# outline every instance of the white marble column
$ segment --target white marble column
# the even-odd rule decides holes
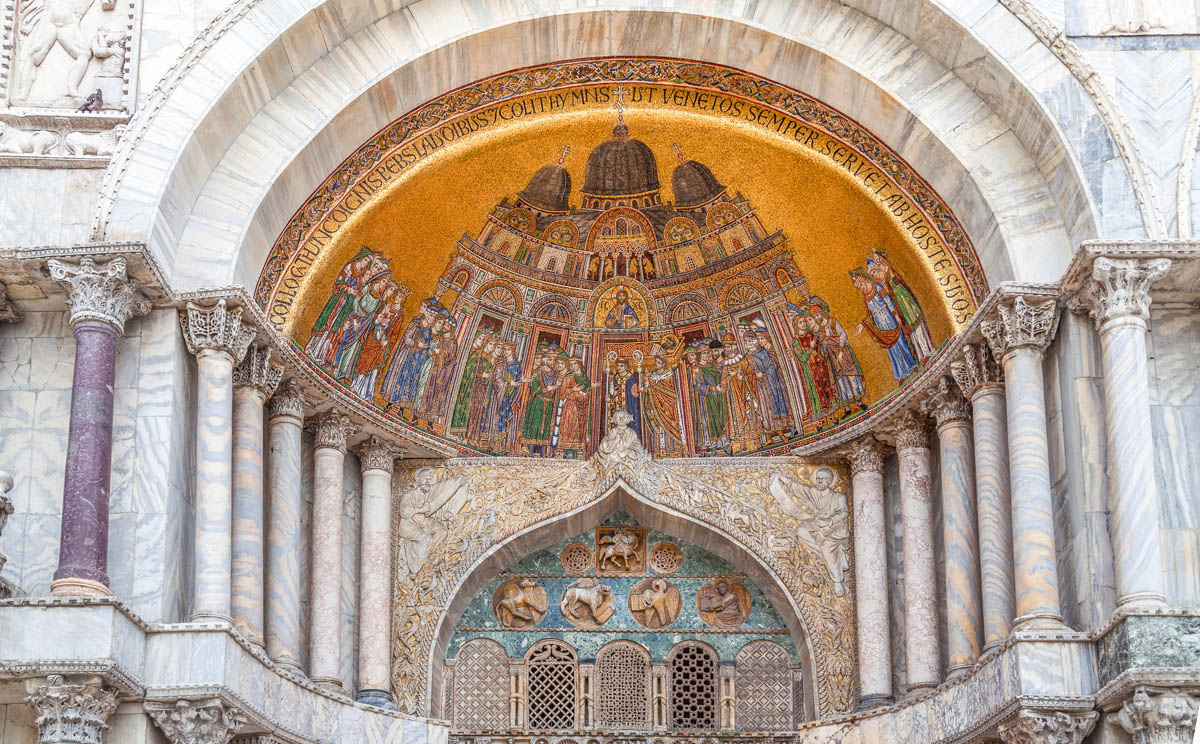
[[[315,435],[311,554],[309,675],[314,682],[334,691],[341,692],[340,666],[341,650],[341,621],[343,469],[347,437],[354,429],[348,417],[336,410],[318,415],[312,427]]]
[[[909,414],[900,423],[896,431],[899,464],[901,513],[903,535],[905,636],[909,693],[934,687],[940,682],[935,567],[931,494],[930,452],[928,446],[928,427],[922,418]]]
[[[927,394],[923,407],[935,418],[938,438],[945,563],[945,590],[948,662],[947,677],[952,678],[968,671],[979,656],[981,648],[981,613],[973,447],[969,404],[949,377],[941,377]]]
[[[852,477],[855,573],[858,632],[859,682],[859,707],[864,708],[890,701],[892,697],[892,668],[887,577],[887,558],[884,507],[883,468],[884,454],[882,445],[869,435],[851,444],[846,451]]]
[[[963,393],[971,399],[974,446],[984,651],[1004,643],[1010,633],[1014,614],[1011,514],[1005,396],[999,368],[994,356],[985,345],[964,344],[960,358],[951,365],[955,379]]]
[[[304,397],[293,377],[271,399],[269,406],[269,484],[266,578],[266,649],[269,657],[282,667],[299,674],[301,670],[300,544],[302,503],[301,462],[302,426],[305,402]]]
[[[391,569],[392,477],[396,448],[372,434],[358,449],[362,478],[362,492],[359,600],[359,655],[358,664],[359,688],[356,697],[359,702],[390,708],[395,708],[390,689]]]
[[[251,346],[243,361],[234,370],[232,512],[232,614],[235,626],[253,643],[263,647],[264,604],[264,405],[279,383],[284,369],[271,363],[270,350],[256,344]]]
[[[1165,587],[1159,533],[1161,527],[1158,491],[1155,476],[1146,334],[1151,299],[1149,286],[1168,271],[1170,259],[1111,259],[1097,256],[1082,300],[1097,323],[1100,335],[1105,394],[1110,510],[1118,606],[1154,608],[1165,607]]]
[[[1054,298],[1030,302],[1019,296],[1001,301],[996,318],[983,323],[983,331],[993,351],[1001,360],[1004,371],[1013,531],[1016,617],[1014,628],[1062,629],[1055,547],[1049,459],[1049,451],[1042,362],[1044,352],[1054,335],[1058,320],[1057,302]]]
[[[231,623],[232,503],[232,423],[233,367],[244,358],[254,333],[241,325],[241,309],[229,310],[222,299],[212,307],[189,303],[184,318],[185,337],[189,350],[197,356],[197,394],[195,455],[196,487],[193,621],[215,620]]]

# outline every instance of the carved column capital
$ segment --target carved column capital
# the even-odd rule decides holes
[[[291,378],[271,396],[268,406],[268,414],[269,418],[288,416],[303,420],[305,407],[307,403],[306,399],[295,378]]]
[[[929,447],[929,427],[925,418],[909,410],[893,425],[893,432],[896,438],[896,447],[898,451],[909,449]]]
[[[1152,692],[1138,686],[1130,700],[1126,701],[1115,715],[1115,720],[1133,739],[1133,744],[1163,744],[1174,743],[1185,744],[1191,740],[1191,736],[1196,727],[1198,702],[1195,695],[1179,689]]]
[[[30,693],[26,700],[37,711],[38,744],[101,744],[103,732],[108,729],[107,720],[119,704],[116,693],[102,686],[101,678],[93,677],[67,683],[63,676],[54,674],[47,677],[45,682],[30,684]]]
[[[1064,712],[1040,709],[1022,709],[1015,718],[1000,724],[997,729],[1003,744],[1080,744],[1093,728],[1099,716],[1097,711]]]
[[[225,300],[221,299],[216,304],[207,306],[189,302],[182,318],[185,338],[189,351],[195,355],[207,350],[221,351],[230,355],[235,365],[242,362],[254,337],[254,331],[250,328],[242,326],[242,308],[229,309]]]
[[[958,359],[951,363],[951,373],[960,390],[968,399],[987,386],[1001,383],[1003,374],[994,354],[983,344],[964,344]]]
[[[244,386],[252,387],[260,391],[267,397],[273,395],[281,380],[284,372],[283,367],[272,363],[270,348],[257,344],[251,344],[242,362],[235,367],[233,373],[233,382],[235,387]]]
[[[383,470],[390,474],[393,472],[394,462],[399,453],[393,445],[375,435],[370,435],[356,450],[362,471],[373,470]]]
[[[68,302],[71,312],[70,321],[72,325],[82,321],[92,320],[106,323],[122,334],[125,322],[132,316],[147,314],[151,305],[141,294],[135,281],[128,278],[126,260],[120,256],[100,265],[93,258],[83,257],[76,263],[49,258],[48,266],[51,277],[68,288]]]
[[[21,321],[23,316],[12,303],[8,296],[6,285],[0,281],[0,322],[7,322],[16,323]]]
[[[1098,327],[1111,320],[1126,317],[1135,317],[1147,321],[1151,302],[1150,286],[1167,273],[1172,263],[1169,258],[1140,259],[1112,259],[1102,256],[1094,259],[1091,275],[1076,302],[1081,307],[1086,309]]]
[[[845,456],[849,463],[852,476],[865,472],[882,473],[885,452],[882,444],[873,435],[867,435],[849,444],[845,450]]]
[[[996,356],[1002,359],[1008,352],[1021,348],[1033,348],[1040,352],[1045,350],[1054,337],[1058,322],[1058,306],[1056,298],[1037,302],[1028,302],[1023,295],[1017,295],[1010,301],[1004,302],[997,307],[997,318],[982,323],[982,331]]]
[[[346,438],[358,428],[352,422],[350,417],[336,410],[332,410],[327,412],[320,414],[309,424],[309,429],[315,434],[315,447],[320,448],[331,448],[346,452]]]
[[[148,701],[144,704],[148,714],[172,744],[228,744],[237,731],[246,724],[247,718],[240,710],[233,708],[216,698],[198,701],[180,700],[173,703]]]
[[[955,422],[964,422],[969,420],[971,414],[970,403],[963,396],[960,390],[950,378],[943,376],[936,381],[927,392],[921,404],[922,411],[933,417],[939,429],[943,426]]]

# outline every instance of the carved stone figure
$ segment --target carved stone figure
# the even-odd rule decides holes
[[[636,621],[647,628],[658,629],[670,625],[678,619],[682,608],[682,596],[677,588],[664,579],[657,578],[643,580],[634,586],[630,592],[628,599],[629,610]]]
[[[609,528],[599,527],[597,531],[597,546],[598,550],[597,567],[599,573],[631,573],[641,571],[645,564],[644,558],[645,542],[641,534],[642,530],[630,528]]]
[[[54,133],[45,130],[27,131],[19,130],[4,122],[0,122],[0,153],[15,154],[48,155],[59,139]]]
[[[69,96],[80,96],[80,87],[91,58],[91,50],[80,24],[84,16],[93,4],[95,0],[26,0],[21,7],[20,33],[23,38],[15,78],[14,101],[23,102],[28,100],[39,69],[55,45],[60,45],[73,61],[67,74],[66,91]]]
[[[811,484],[805,484],[778,473],[774,473],[767,487],[783,512],[798,522],[796,541],[820,555],[834,583],[835,593],[839,596],[846,594],[846,573],[849,568],[849,529],[848,512],[844,495],[833,488],[838,476],[830,467],[819,467],[811,474]],[[786,543],[773,539],[773,547],[778,550],[786,549]]]
[[[651,456],[642,445],[637,433],[631,426],[633,418],[628,411],[621,409],[612,414],[610,428],[598,446],[595,457],[602,469],[609,470],[621,464],[631,469],[636,469],[649,463]]]
[[[729,630],[739,627],[748,619],[751,608],[751,600],[748,592],[740,582],[722,579],[707,582],[696,594],[696,608],[702,620],[711,627],[722,630]]]
[[[67,150],[72,156],[79,157],[89,155],[107,157],[113,154],[117,142],[125,129],[124,125],[119,125],[111,130],[96,132],[72,132],[66,135],[64,142]]]
[[[544,588],[531,579],[511,579],[502,583],[497,589],[493,598],[493,612],[502,625],[509,628],[527,628],[535,626],[541,621],[548,609],[548,597]]]
[[[401,497],[400,510],[396,533],[398,568],[409,576],[415,575],[427,558],[431,547],[449,532],[445,520],[462,509],[471,499],[466,479],[459,475],[438,482],[434,468],[424,467],[414,473],[413,482]]]
[[[14,512],[14,505],[8,493],[13,487],[13,477],[7,472],[0,469],[0,533],[1,535],[10,515]],[[0,599],[6,599],[12,596],[14,588],[8,581],[0,576]],[[4,554],[0,552],[0,571],[2,571],[7,559]]]
[[[607,622],[615,610],[615,603],[613,593],[609,587],[593,578],[586,577],[571,583],[564,592],[560,605],[564,617],[576,627],[584,629],[596,628]]]

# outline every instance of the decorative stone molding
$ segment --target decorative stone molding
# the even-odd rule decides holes
[[[881,472],[883,467],[885,451],[883,445],[871,435],[867,435],[851,443],[845,450],[845,456],[850,465],[851,474],[855,475],[862,472]]]
[[[0,281],[0,322],[7,322],[16,323],[21,321],[23,317],[19,310],[13,304],[11,300],[8,296],[6,285]]]
[[[995,355],[1001,359],[1010,351],[1021,348],[1033,348],[1043,353],[1054,337],[1058,322],[1058,311],[1057,300],[1051,299],[1040,302],[1029,302],[1021,295],[1016,295],[1010,303],[1000,303],[997,308],[997,318],[982,323],[982,331]]]
[[[29,696],[25,699],[37,711],[38,744],[101,744],[103,732],[108,729],[107,720],[118,706],[117,695],[113,690],[103,687],[99,677],[89,677],[69,684],[60,674],[50,674],[44,683],[32,683]]]
[[[238,730],[247,723],[247,718],[240,710],[233,708],[216,698],[198,701],[180,700],[174,703],[146,701],[145,708],[154,722],[172,744],[228,744]]]
[[[938,428],[950,423],[968,421],[971,415],[970,403],[962,394],[960,390],[949,377],[941,377],[928,391],[921,405],[923,411],[934,417]]]
[[[233,373],[233,382],[235,386],[247,386],[255,388],[269,397],[274,394],[282,378],[284,371],[283,367],[273,364],[271,358],[271,352],[269,348],[258,344],[251,344],[242,362],[235,367]]]
[[[350,417],[336,410],[332,410],[318,415],[308,428],[315,434],[315,448],[333,448],[342,452],[346,452],[346,438],[358,428],[352,422]]]
[[[1000,384],[1004,375],[994,355],[985,344],[977,344],[965,343],[962,348],[959,360],[951,362],[951,374],[965,397],[971,398],[986,386]]]
[[[76,264],[56,259],[49,259],[48,266],[51,277],[68,288],[68,301],[71,311],[70,321],[71,325],[88,320],[104,322],[114,327],[119,333],[123,333],[125,322],[132,316],[146,314],[150,309],[150,303],[141,295],[136,282],[128,278],[126,260],[122,257],[116,257],[105,263],[98,264],[93,258],[83,257]]]
[[[925,419],[911,411],[906,413],[898,420],[893,429],[896,439],[896,450],[902,450],[916,448],[929,448],[929,428]]]
[[[194,354],[207,350],[221,351],[228,354],[233,358],[234,364],[241,364],[255,335],[252,329],[242,325],[242,308],[228,309],[225,299],[221,299],[213,306],[204,306],[189,302],[183,317],[184,335],[189,351]]]
[[[1151,692],[1139,685],[1130,700],[1126,701],[1115,715],[1109,718],[1110,724],[1114,721],[1132,736],[1133,744],[1188,744],[1196,727],[1198,702],[1196,695],[1179,689]]]
[[[307,402],[303,393],[295,379],[291,378],[285,383],[272,396],[268,404],[268,417],[273,418],[281,416],[289,416],[302,420]]]
[[[0,167],[7,166],[45,168],[103,168],[107,165],[126,129],[125,116],[78,114],[63,113],[53,115],[32,115],[16,116],[0,113]]]
[[[1165,276],[1171,265],[1170,259],[1164,258],[1140,259],[1115,259],[1098,256],[1093,262],[1091,275],[1077,301],[1078,305],[1086,309],[1099,328],[1107,321],[1130,316],[1148,320],[1151,301],[1150,286],[1161,277]]]
[[[390,474],[393,472],[394,460],[399,454],[396,448],[388,442],[373,434],[356,449],[362,471],[373,470],[382,470]]]
[[[1015,718],[1000,724],[998,730],[1001,740],[1005,744],[1080,744],[1093,728],[1099,716],[1097,711],[1064,712],[1041,709],[1021,709]]]

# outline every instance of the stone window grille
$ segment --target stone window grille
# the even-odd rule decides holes
[[[744,731],[786,731],[792,727],[793,715],[793,692],[791,663],[787,651],[777,643],[765,640],[757,640],[746,644],[736,654],[736,682],[737,698],[736,717],[738,729]]]
[[[452,707],[454,724],[457,729],[475,731],[508,729],[510,717],[509,684],[509,664],[507,651],[494,640],[479,638],[465,643],[458,652],[455,659],[452,684],[454,690]]]
[[[578,691],[578,668],[576,652],[567,644],[556,639],[547,639],[534,646],[526,656],[527,727],[531,730],[570,730],[575,728]]]
[[[719,724],[718,713],[718,665],[716,653],[709,646],[695,642],[683,642],[672,649],[668,656],[670,728],[681,730],[716,730]]]
[[[651,725],[649,712],[650,692],[650,658],[645,648],[629,641],[615,641],[604,646],[596,655],[596,725],[602,728],[633,729],[642,729]]]

